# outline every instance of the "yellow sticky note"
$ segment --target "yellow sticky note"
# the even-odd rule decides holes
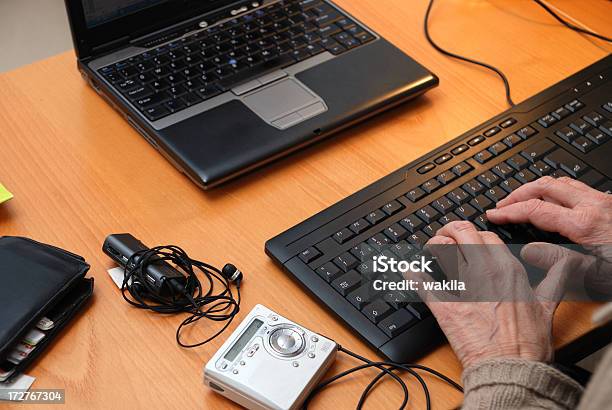
[[[1,183],[0,185],[0,203],[2,203],[11,199],[13,196]]]

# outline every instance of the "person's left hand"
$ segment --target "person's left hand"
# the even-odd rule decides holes
[[[552,318],[562,296],[567,275],[574,267],[576,260],[569,255],[556,261],[550,268],[547,276],[534,291],[530,286],[525,269],[499,237],[491,232],[479,232],[470,222],[452,222],[440,229],[435,237],[429,240],[427,248],[441,259],[445,256],[440,254],[443,248],[435,245],[457,245],[460,251],[459,274],[471,288],[460,297],[441,298],[439,294],[428,293],[421,288],[418,293],[433,313],[459,359],[465,368],[484,360],[495,358],[519,358],[544,362],[551,362],[553,355],[552,332]],[[477,302],[473,300],[488,300],[485,302]]]

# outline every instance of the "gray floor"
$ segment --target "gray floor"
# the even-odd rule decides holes
[[[62,52],[73,48],[63,0],[0,0],[0,72],[7,71]]]

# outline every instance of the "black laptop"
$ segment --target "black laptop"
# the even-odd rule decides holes
[[[80,71],[93,88],[121,113],[132,126],[182,172],[203,188],[214,186],[323,138],[339,130],[416,96],[437,85],[437,77],[335,4],[322,0],[233,1],[229,0],[66,0]]]

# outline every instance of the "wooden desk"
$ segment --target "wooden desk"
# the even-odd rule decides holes
[[[327,141],[214,191],[204,193],[174,169],[83,82],[75,69],[74,53],[66,53],[0,76],[0,179],[17,197],[0,208],[0,234],[27,236],[77,252],[90,261],[96,282],[94,302],[30,371],[37,379],[34,388],[65,388],[68,408],[231,408],[232,404],[207,390],[202,383],[202,367],[226,337],[222,337],[205,347],[189,351],[178,348],[173,336],[180,317],[161,317],[131,308],[122,299],[105,271],[113,265],[99,248],[108,233],[132,232],[148,244],[175,243],[185,248],[191,255],[221,266],[230,260],[245,272],[243,311],[235,324],[259,301],[304,325],[331,336],[354,351],[373,357],[373,352],[306,294],[264,255],[264,241],[505,109],[502,82],[488,71],[448,59],[434,51],[425,41],[421,28],[427,0],[338,0],[340,4],[441,77],[441,85],[426,96]],[[510,79],[515,100],[523,100],[608,54],[611,48],[600,41],[586,39],[562,27],[529,0],[481,1],[446,0],[438,2],[432,14],[432,33],[441,44],[456,52],[480,58],[501,68]],[[553,4],[600,32],[609,31],[608,18],[612,13],[612,3],[601,0],[586,1],[554,0]],[[588,331],[592,305],[566,304],[558,312],[555,330],[557,343],[562,344]],[[316,403],[322,408],[354,408],[357,396],[373,373],[364,373],[329,388]],[[423,363],[460,380],[461,369],[450,348],[445,345],[422,359]],[[435,408],[450,408],[459,404],[462,397],[442,383],[427,377]],[[400,391],[387,381],[372,396],[372,407],[393,409],[399,404]],[[412,408],[423,408],[424,398],[418,385],[410,380]],[[211,332],[214,325],[204,321],[189,334],[196,340]],[[332,374],[355,363],[343,356],[332,369]]]

